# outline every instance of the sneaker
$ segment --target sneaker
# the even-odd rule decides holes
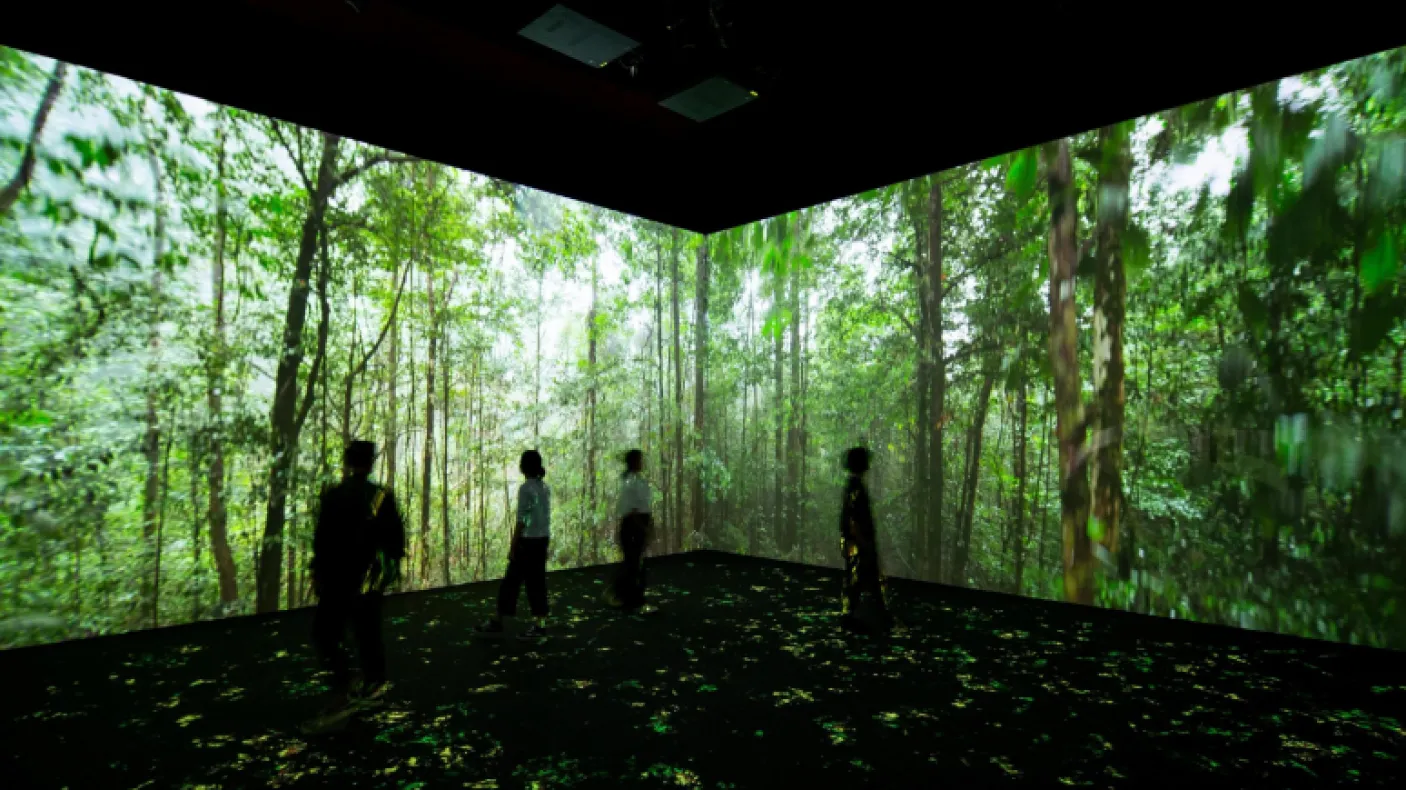
[[[486,636],[501,636],[504,632],[504,626],[501,619],[491,619],[474,628],[474,632],[479,635]]]
[[[549,635],[547,629],[542,626],[534,624],[519,634],[518,638],[523,641],[538,641],[545,640]]]

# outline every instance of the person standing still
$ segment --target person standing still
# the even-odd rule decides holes
[[[625,471],[623,476],[617,514],[620,520],[618,537],[624,559],[617,573],[613,590],[607,591],[606,599],[609,604],[632,612],[645,605],[645,575],[644,558],[652,527],[651,503],[652,495],[650,486],[643,476],[643,453],[636,448],[625,454]]]
[[[540,453],[533,449],[521,454],[519,469],[526,479],[520,486],[518,494],[516,528],[510,545],[508,566],[499,588],[496,615],[476,630],[482,635],[501,635],[504,631],[504,619],[515,616],[518,596],[525,585],[534,623],[518,637],[531,642],[548,636],[546,625],[549,607],[546,579],[546,567],[550,544],[551,492],[543,479],[546,473]]]
[[[383,593],[399,580],[405,541],[403,521],[391,489],[369,480],[377,449],[372,442],[354,441],[344,450],[344,479],[322,493],[313,540],[313,555],[309,567],[318,603],[314,618],[313,639],[323,666],[332,672],[332,700],[328,710],[379,705],[388,689],[381,617]],[[341,643],[349,624],[355,633],[364,683],[355,688]]]
[[[841,519],[842,552],[845,566],[842,595],[842,625],[851,630],[867,631],[874,628],[886,633],[894,624],[887,607],[886,592],[878,555],[875,524],[868,491],[863,479],[870,466],[870,456],[866,447],[854,447],[847,452],[845,462],[848,478],[843,496]],[[872,611],[872,617],[862,616]]]

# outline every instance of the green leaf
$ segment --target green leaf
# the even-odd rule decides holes
[[[1398,265],[1398,252],[1394,234],[1384,231],[1372,245],[1368,253],[1363,256],[1360,265],[1361,280],[1367,294],[1371,295],[1392,282],[1396,274]]]
[[[1006,177],[1006,187],[1018,197],[1023,199],[1029,197],[1033,192],[1036,184],[1038,172],[1038,161],[1035,149],[1030,148],[1021,151],[1014,155],[1014,159]]]
[[[989,170],[1003,166],[1010,158],[1010,154],[1001,155],[990,157],[982,161],[981,168]]]

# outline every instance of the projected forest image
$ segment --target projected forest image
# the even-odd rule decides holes
[[[838,566],[841,457],[855,444],[873,450],[869,485],[886,574],[1381,647],[1406,647],[1406,436],[1401,406],[1406,335],[1406,51],[1385,53],[1038,146],[705,237],[120,78],[0,47],[0,646],[14,646],[312,604],[307,568],[318,492],[339,478],[345,442],[370,438],[382,448],[373,476],[393,486],[407,522],[406,590],[496,578],[504,572],[522,449],[542,451],[553,493],[552,569],[613,562],[621,453],[640,447],[654,491],[655,554],[704,548]]]
[[[394,486],[408,529],[404,590],[496,577],[504,570],[522,450],[541,449],[555,490],[553,568],[610,561],[614,525],[608,521],[623,451],[660,430],[657,409],[675,410],[674,395],[659,401],[655,352],[660,293],[669,296],[670,263],[693,256],[701,238],[487,178],[13,50],[0,50],[0,159],[8,186],[0,203],[0,282],[5,352],[0,437],[0,643],[14,645],[312,604],[307,569],[318,492],[341,475],[341,451],[347,439],[374,439],[382,448],[374,476]],[[656,552],[688,546],[686,537],[673,530]]]
[[[1400,269],[1406,201],[1406,62],[1400,49],[950,170],[715,236],[710,304],[708,387],[724,399],[703,421],[710,516],[720,548],[837,564],[840,468],[845,447],[866,442],[876,454],[869,478],[884,565],[889,574],[1327,639],[1405,648],[1401,603],[1406,542],[1406,445],[1402,412],[1406,301]]]

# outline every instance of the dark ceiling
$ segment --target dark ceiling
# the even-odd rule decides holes
[[[9,9],[0,42],[696,231],[709,232],[1406,43],[1400,27],[1379,22],[1375,8],[1340,2],[1329,9],[1273,16],[1260,8],[1238,12],[1228,3],[1112,4],[1062,2],[945,4],[883,0],[830,5],[796,0],[569,0],[567,6],[640,42],[638,49],[604,68],[589,67],[516,35],[555,3],[550,0],[208,0],[200,2],[49,2]],[[757,100],[713,120],[698,124],[657,105],[672,94],[718,74],[758,94]]]

